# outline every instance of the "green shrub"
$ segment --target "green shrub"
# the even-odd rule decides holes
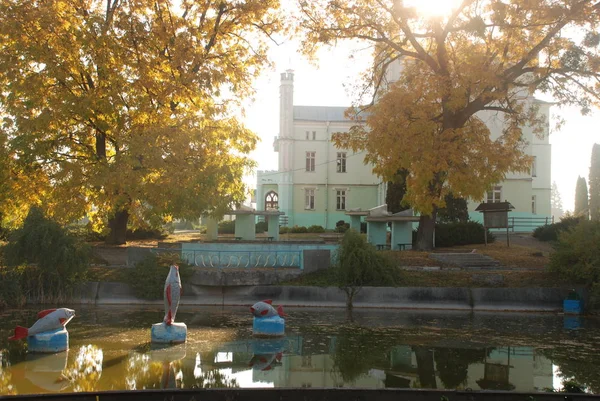
[[[218,225],[218,234],[234,234],[235,232],[235,221],[221,221]]]
[[[300,226],[294,225],[296,226],[291,227],[289,231],[291,233],[307,233],[308,231],[308,229],[304,226]]]
[[[333,273],[334,279],[340,289],[341,289],[347,294],[347,306],[351,309],[353,299],[363,286],[395,286],[399,284],[400,280],[399,271],[387,257],[382,253],[377,251],[372,245],[367,242],[365,237],[354,230],[347,230],[343,237],[340,246],[336,255],[336,262],[333,268]]]
[[[556,272],[568,279],[579,281],[588,284],[600,283],[600,223],[586,220],[580,222],[576,227],[571,230],[559,233],[559,240],[555,245],[555,251],[551,254],[549,267],[551,271]]]
[[[344,233],[350,228],[350,224],[345,222],[344,220],[339,220],[336,224],[335,232],[340,233]]]
[[[7,307],[20,307],[24,305],[26,301],[26,298],[21,284],[23,272],[23,268],[0,268],[0,310]]]
[[[482,224],[477,222],[470,221],[466,222],[446,223],[436,224],[435,233],[435,247],[449,247],[461,245],[480,244],[485,243],[485,230]],[[488,229],[488,243],[494,242],[495,238],[492,233]]]
[[[565,217],[558,222],[553,224],[545,225],[536,228],[533,233],[533,236],[541,241],[557,241],[560,233],[570,230],[577,226],[582,219],[581,217],[569,216]]]
[[[281,234],[285,234],[289,232],[289,227],[285,226],[280,226],[279,229],[279,233]]]
[[[23,227],[13,232],[4,250],[5,263],[11,267],[24,266],[21,280],[22,288],[27,297],[40,301],[52,302],[70,296],[73,289],[85,279],[91,252],[89,247],[80,241],[57,223],[45,217],[40,209],[32,208],[25,220]]]
[[[308,227],[307,231],[310,233],[324,233],[325,231],[325,230],[322,226],[318,225],[313,225],[309,227]]]
[[[264,221],[259,221],[261,222],[256,223],[255,228],[255,233],[263,233],[268,231],[268,223]]]
[[[167,237],[167,236],[162,229],[152,228],[139,228],[134,230],[128,229],[126,235],[127,240],[134,240],[155,239],[163,239]]]
[[[132,240],[157,239],[163,239],[167,237],[166,231],[170,230],[174,231],[174,226],[171,224],[166,224],[164,229],[152,228],[148,227],[144,228],[138,228],[134,230],[128,229],[126,233],[126,240]],[[98,242],[106,240],[106,234],[94,231],[89,225],[83,225],[76,224],[68,226],[69,233],[83,241],[90,242]]]
[[[127,281],[133,290],[136,297],[150,300],[163,298],[164,286],[171,264],[177,264],[179,267],[179,272],[182,283],[190,279],[193,272],[192,268],[185,262],[181,261],[179,253],[171,253],[166,252],[157,254],[153,253],[138,263],[133,268],[128,271]]]

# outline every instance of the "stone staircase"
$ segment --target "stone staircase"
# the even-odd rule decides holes
[[[456,266],[468,270],[498,270],[503,268],[500,262],[488,256],[476,253],[432,253],[428,256],[445,264]]]

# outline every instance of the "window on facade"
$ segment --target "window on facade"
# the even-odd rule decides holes
[[[500,186],[494,186],[491,190],[487,192],[486,198],[486,202],[489,203],[497,203],[501,202],[501,195],[502,187]]]
[[[304,132],[306,133],[306,140],[309,140],[309,131]]]
[[[312,131],[312,140],[316,140],[316,131]]]
[[[337,172],[340,173],[345,173],[346,171],[346,153],[344,152],[338,152],[337,155]]]
[[[534,155],[531,169],[531,173],[532,177],[536,177],[537,175],[537,157],[535,156]]]
[[[532,213],[532,214],[536,214],[536,195],[532,195],[531,205]]]
[[[305,189],[305,209],[314,210],[315,206],[315,190],[313,189]]]
[[[306,152],[306,171],[309,172],[314,172],[315,170],[315,153],[317,152]]]
[[[265,210],[277,210],[278,208],[278,195],[276,192],[272,191],[265,196]]]
[[[336,193],[336,210],[345,210],[346,208],[346,191],[344,190],[337,190]]]

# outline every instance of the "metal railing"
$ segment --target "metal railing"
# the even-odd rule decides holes
[[[282,251],[235,250],[216,251],[214,250],[184,250],[168,249],[153,249],[153,252],[162,253],[179,253],[182,259],[197,267],[226,268],[254,268],[301,267],[301,251],[292,251],[288,250]]]
[[[554,216],[550,217],[509,217],[509,226],[513,232],[526,231],[531,231],[540,226],[546,225],[554,223]]]

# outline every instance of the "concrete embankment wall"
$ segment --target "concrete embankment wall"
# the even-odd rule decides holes
[[[355,296],[354,306],[358,308],[436,309],[443,310],[504,311],[562,311],[562,302],[567,296],[570,290],[558,288],[439,288],[417,287],[365,287]],[[314,287],[280,286],[269,286],[206,287],[194,286],[187,288],[181,300],[181,305],[249,305],[258,300],[273,299],[275,303],[287,306],[304,306],[345,307],[346,295],[342,290],[334,287]],[[85,285],[81,292],[81,303],[100,305],[115,304],[163,304],[162,300],[150,301],[136,298],[128,285],[123,283],[103,282],[99,283],[93,282]],[[585,299],[584,290],[579,290],[580,296]]]

